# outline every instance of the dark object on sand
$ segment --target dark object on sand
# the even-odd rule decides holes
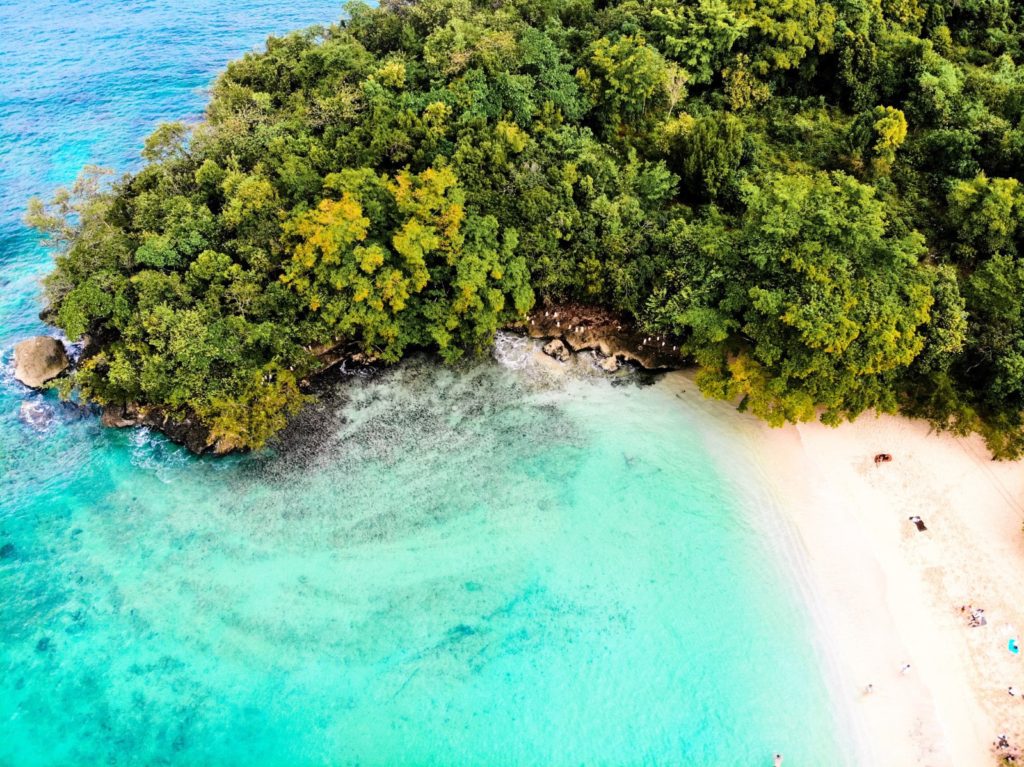
[[[912,516],[908,519],[914,523],[918,530],[919,531],[926,531],[927,529],[920,516]]]
[[[882,453],[874,455],[874,460],[875,464],[879,464],[889,462],[893,460],[892,454]]]

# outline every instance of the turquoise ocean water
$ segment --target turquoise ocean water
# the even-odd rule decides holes
[[[160,119],[196,118],[214,72],[271,33],[335,18],[339,9],[330,2],[43,0],[31,3],[0,2],[0,765],[769,765],[774,750],[786,753],[786,767],[856,764],[845,715],[838,707],[796,546],[745,442],[677,385],[651,385],[627,375],[616,382],[590,372],[585,359],[568,375],[554,376],[533,361],[527,341],[503,336],[493,358],[451,369],[419,358],[376,377],[349,378],[305,413],[275,449],[242,458],[198,460],[151,432],[102,430],[94,417],[18,386],[9,376],[11,345],[40,330],[37,282],[49,260],[20,222],[26,198],[70,181],[84,163],[134,167],[142,139]]]

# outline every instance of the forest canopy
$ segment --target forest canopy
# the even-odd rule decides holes
[[[49,318],[71,338],[89,337],[88,353],[72,381],[84,398],[102,404],[136,404],[195,419],[239,447],[260,447],[303,404],[300,381],[318,368],[314,350],[347,342],[389,362],[411,349],[431,349],[450,362],[487,348],[498,328],[522,318],[538,301],[581,301],[627,313],[649,332],[671,334],[701,367],[700,385],[707,394],[734,399],[773,424],[819,417],[832,424],[872,409],[925,415],[941,428],[982,432],[999,458],[1024,453],[1024,70],[1024,5],[1006,0],[700,0],[684,3],[671,0],[389,0],[378,7],[349,3],[340,22],[267,40],[266,50],[232,62],[217,80],[202,123],[161,125],[146,142],[141,170],[114,180],[92,170],[48,204],[33,201],[28,218],[56,247],[56,268],[46,281]]]

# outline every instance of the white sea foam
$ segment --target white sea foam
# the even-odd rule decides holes
[[[181,479],[180,470],[188,465],[192,457],[186,447],[174,443],[164,436],[147,427],[135,427],[130,430],[129,441],[131,448],[131,463],[140,469],[157,477],[160,481],[168,484]]]
[[[526,336],[505,331],[499,331],[495,337],[492,353],[493,358],[504,367],[517,370],[525,369],[535,364],[533,357],[536,347],[534,341]]]

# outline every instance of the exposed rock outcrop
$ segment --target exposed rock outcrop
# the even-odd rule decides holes
[[[667,370],[685,367],[686,361],[679,350],[678,340],[665,336],[650,336],[637,329],[634,324],[622,316],[599,308],[575,304],[566,304],[537,308],[527,319],[525,329],[530,337],[560,339],[571,351],[595,350],[602,358],[600,366],[612,373],[623,359],[649,370]]]
[[[14,378],[29,387],[38,388],[47,382],[63,374],[69,367],[70,361],[63,345],[60,340],[47,336],[36,336],[19,342],[14,348]]]
[[[102,412],[101,421],[104,426],[118,428],[144,426],[159,430],[174,442],[181,444],[196,454],[209,453],[215,455],[223,455],[237,450],[240,446],[225,439],[214,439],[208,427],[199,422],[194,416],[172,417],[158,408],[140,408],[137,404],[130,403],[126,405],[107,405]]]
[[[350,341],[344,340],[338,340],[319,345],[306,347],[307,351],[317,358],[320,367],[311,375],[309,380],[317,379],[336,367],[343,367],[350,362],[358,366],[368,366],[374,364],[376,360],[360,351],[358,345]]]
[[[543,352],[549,356],[561,362],[565,362],[570,358],[571,354],[569,350],[565,345],[562,340],[555,338],[543,346]]]

